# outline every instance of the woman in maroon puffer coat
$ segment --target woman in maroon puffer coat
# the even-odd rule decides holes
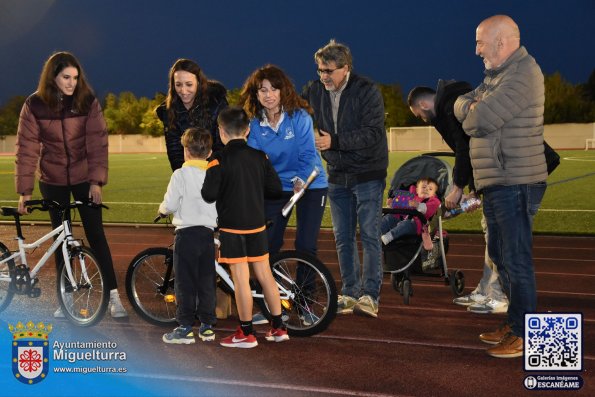
[[[77,200],[83,201],[90,200],[99,205],[102,201],[102,187],[107,183],[108,167],[108,134],[100,105],[86,79],[80,63],[73,55],[67,52],[59,52],[50,56],[43,67],[37,91],[27,98],[22,108],[18,127],[15,177],[17,192],[20,196],[18,207],[21,214],[26,214],[25,201],[30,200],[33,191],[36,172],[39,168],[39,189],[44,199],[53,200],[65,205],[69,203],[71,195]],[[110,290],[110,312],[113,317],[126,317],[127,313],[120,302],[110,250],[103,229],[101,208],[85,207],[79,210],[87,239],[105,273],[106,288]],[[62,223],[56,211],[50,211],[52,226],[56,227]],[[61,255],[55,255],[58,269],[63,261]],[[59,308],[53,316],[64,317]]]

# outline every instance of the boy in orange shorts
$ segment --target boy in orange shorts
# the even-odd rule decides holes
[[[221,111],[218,117],[219,131],[222,141],[225,145],[224,149],[215,154],[209,163],[205,180],[202,189],[202,195],[206,202],[216,201],[218,217],[220,248],[220,263],[229,263],[235,288],[235,297],[240,323],[235,334],[221,340],[220,344],[225,347],[252,348],[258,345],[252,326],[252,300],[250,282],[250,264],[263,290],[267,304],[272,316],[272,327],[265,335],[266,340],[280,342],[290,339],[282,322],[280,298],[277,286],[269,265],[268,245],[264,204],[264,196],[272,198],[280,197],[282,193],[282,186],[279,178],[265,153],[247,146],[246,139],[249,132],[249,118],[242,108],[230,107]]]

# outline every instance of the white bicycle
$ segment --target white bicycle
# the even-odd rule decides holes
[[[92,326],[102,319],[108,306],[109,292],[104,285],[105,278],[103,271],[91,250],[83,245],[82,241],[73,237],[71,223],[66,211],[83,206],[98,206],[90,202],[75,201],[64,207],[55,201],[45,200],[32,200],[25,203],[31,212],[37,210],[44,211],[57,210],[62,220],[62,224],[32,243],[26,243],[22,231],[19,210],[14,207],[1,207],[2,216],[13,216],[15,223],[18,249],[12,252],[0,241],[0,312],[9,305],[15,294],[35,298],[40,296],[41,290],[37,285],[39,280],[37,274],[56,250],[60,249],[64,261],[57,273],[57,295],[63,313],[72,323],[83,327]],[[27,255],[53,237],[54,241],[39,260],[32,270],[29,267]]]

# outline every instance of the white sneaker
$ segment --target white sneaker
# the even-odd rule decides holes
[[[63,312],[62,311],[61,307],[60,307],[54,312],[53,317],[56,318],[64,318],[65,316]]]
[[[110,313],[112,318],[121,318],[129,316],[126,310],[123,306],[118,296],[115,298],[113,297],[110,298],[109,307]]]
[[[485,295],[477,293],[473,293],[453,299],[453,303],[457,304],[458,305],[467,306],[475,304],[479,304],[483,303],[489,299]]]
[[[489,297],[485,302],[473,304],[467,307],[467,310],[474,313],[484,314],[497,313],[506,313],[508,309],[508,304],[507,302],[495,300]]]
[[[346,295],[338,295],[337,314],[352,314],[355,306],[358,302],[359,301],[350,296]]]
[[[363,295],[363,296],[359,298],[356,304],[353,309],[353,313],[362,314],[372,317],[376,318],[378,315],[378,302],[374,300],[371,296],[367,295]]]
[[[387,233],[383,235],[382,234],[381,239],[384,245],[388,245],[393,239],[392,235],[389,233]]]

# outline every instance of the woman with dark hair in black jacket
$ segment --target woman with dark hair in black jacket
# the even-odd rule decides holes
[[[156,112],[159,119],[163,122],[168,158],[173,171],[181,167],[184,161],[184,155],[180,137],[186,129],[192,127],[200,127],[205,128],[211,132],[213,139],[213,152],[217,151],[223,147],[217,129],[217,117],[220,111],[228,106],[225,87],[218,82],[208,80],[196,62],[186,59],[178,59],[171,68],[169,72],[169,81],[168,92],[165,102],[157,107]]]

